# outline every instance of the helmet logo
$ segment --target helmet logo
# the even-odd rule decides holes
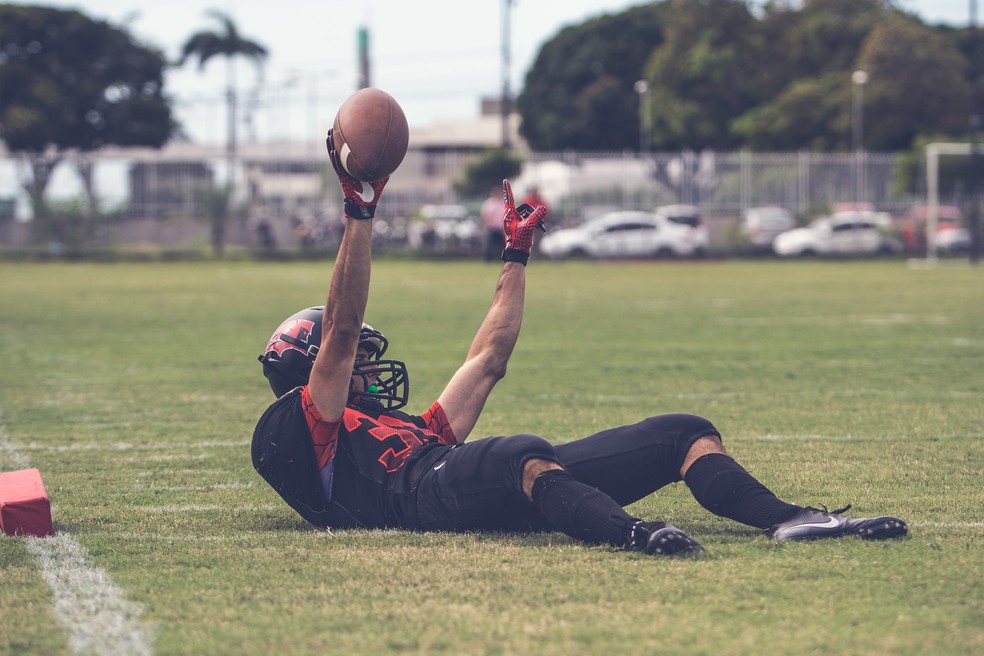
[[[273,335],[267,345],[265,354],[276,353],[277,356],[282,356],[285,351],[289,349],[296,350],[307,356],[310,348],[310,338],[314,325],[314,321],[303,319],[295,319],[284,322]]]

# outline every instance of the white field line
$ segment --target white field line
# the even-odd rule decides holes
[[[226,535],[176,534],[146,533],[123,533],[114,535],[126,540],[148,542],[174,543],[178,542],[189,543],[234,543],[265,539],[270,537],[270,533],[254,532],[247,531]],[[984,529],[984,522],[928,522],[910,522],[909,527],[915,529],[939,529],[962,530],[971,529],[975,530]],[[330,539],[335,536],[334,531],[327,529],[322,529],[314,532],[304,531],[305,535],[322,536]],[[391,534],[397,532],[392,530],[369,531],[370,534],[383,533]]]
[[[53,592],[55,614],[68,630],[70,647],[75,654],[151,654],[149,631],[143,627],[141,620],[142,606],[126,600],[122,592],[103,570],[90,564],[84,548],[67,533],[61,532],[52,537],[44,538],[29,537],[25,539],[29,550],[40,563],[43,577]]]
[[[187,461],[203,461],[211,458],[213,454],[205,453],[198,454],[178,453],[172,454],[154,454],[143,457],[143,460],[147,462],[164,462]]]
[[[234,506],[215,504],[186,504],[184,505],[170,505],[142,506],[136,507],[136,510],[146,513],[157,513],[176,514],[197,512],[230,511],[264,511],[284,509],[284,504],[246,504]]]
[[[741,435],[725,436],[725,440],[730,439],[764,441],[823,441],[846,442],[862,441],[867,442],[903,442],[926,439],[921,437],[905,436],[882,436],[878,437],[867,435],[830,435],[812,434],[786,435],[767,434],[763,435]],[[977,440],[983,438],[984,434],[966,434],[964,435],[956,435],[940,436],[944,439],[951,440],[972,439]]]
[[[80,443],[52,445],[34,442],[23,444],[12,445],[19,451],[64,452],[87,451],[147,451],[232,448],[249,447],[250,440],[230,440],[226,441],[214,440],[205,440],[200,442],[158,443],[153,444],[120,442],[108,443]]]
[[[147,485],[139,484],[131,487],[131,491],[138,492],[142,491],[155,492],[204,492],[220,490],[233,490],[252,489],[256,487],[256,483],[248,482],[246,483],[222,483],[199,485],[182,485],[176,486],[154,485]]]
[[[136,470],[133,474],[138,478],[142,478],[158,476],[162,474],[175,475],[217,476],[224,476],[231,475],[233,472],[227,469],[179,469],[157,468],[158,469]]]
[[[151,632],[141,620],[142,606],[126,600],[122,592],[103,570],[91,564],[85,550],[71,535],[56,526],[57,534],[48,538],[23,537],[27,548],[39,562],[42,576],[52,590],[55,615],[68,631],[69,645],[73,652],[79,654],[102,654],[151,655]],[[22,469],[31,467],[30,462],[10,441],[4,428],[0,411],[0,461]]]
[[[120,535],[123,539],[134,541],[163,542],[215,543],[232,542],[242,542],[257,539],[262,534],[254,532],[246,532],[227,535],[211,535],[189,534],[184,535],[168,534],[144,533],[127,533]]]
[[[207,543],[242,542],[257,540],[282,539],[284,535],[289,535],[291,531],[278,530],[274,533],[258,531],[245,531],[224,535],[203,535],[194,533],[184,534],[142,533],[133,532],[113,533],[112,535],[129,541]],[[326,528],[316,529],[310,527],[293,532],[309,537],[324,538],[330,539],[336,536],[331,530]],[[388,530],[367,531],[372,534],[388,532]],[[105,533],[93,532],[93,536],[105,535]]]

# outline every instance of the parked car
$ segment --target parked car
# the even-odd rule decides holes
[[[676,204],[678,205],[665,205],[656,208],[656,212],[664,216],[670,221],[677,224],[689,227],[692,231],[695,244],[695,255],[704,255],[709,247],[709,237],[708,230],[697,207],[690,205]]]
[[[936,247],[940,253],[965,251],[970,248],[970,236],[968,230],[963,227],[962,213],[959,207],[948,205],[940,205],[937,209]],[[902,235],[905,248],[908,253],[921,255],[926,253],[926,225],[928,218],[928,207],[924,205],[918,205],[909,208],[902,220]]]
[[[951,224],[942,229],[938,229],[936,235],[936,247],[938,252],[943,253],[956,253],[970,250],[971,241],[969,230],[955,225]]]
[[[892,234],[892,222],[889,214],[869,211],[841,211],[814,221],[807,227],[790,230],[780,234],[773,240],[773,249],[779,256],[845,256],[887,254],[897,252],[900,248],[899,242]]]
[[[479,253],[482,245],[482,236],[477,220],[464,205],[423,205],[418,211],[416,216],[411,222],[407,232],[408,242],[412,250],[421,254],[449,256],[473,256]]]
[[[550,258],[582,257],[605,258],[691,256],[699,254],[702,248],[698,235],[691,226],[672,221],[663,214],[641,211],[619,211],[605,214],[586,222],[578,227],[549,231],[539,241],[539,251]]]
[[[753,251],[760,252],[767,251],[771,252],[773,240],[780,234],[796,227],[795,217],[787,208],[776,206],[761,206],[749,208],[743,211],[740,227],[740,231]]]

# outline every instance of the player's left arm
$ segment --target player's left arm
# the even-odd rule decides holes
[[[474,427],[495,384],[505,376],[508,361],[518,339],[523,317],[525,298],[526,268],[535,229],[544,230],[540,208],[530,208],[528,215],[521,215],[516,207],[508,180],[503,180],[505,206],[503,219],[506,245],[502,256],[504,263],[489,310],[472,343],[465,361],[451,379],[438,400],[458,441],[463,442]]]

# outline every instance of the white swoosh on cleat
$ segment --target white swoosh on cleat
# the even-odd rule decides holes
[[[837,518],[831,517],[828,520],[822,523],[808,523],[800,524],[795,528],[832,528],[836,527],[840,525],[840,522]]]

